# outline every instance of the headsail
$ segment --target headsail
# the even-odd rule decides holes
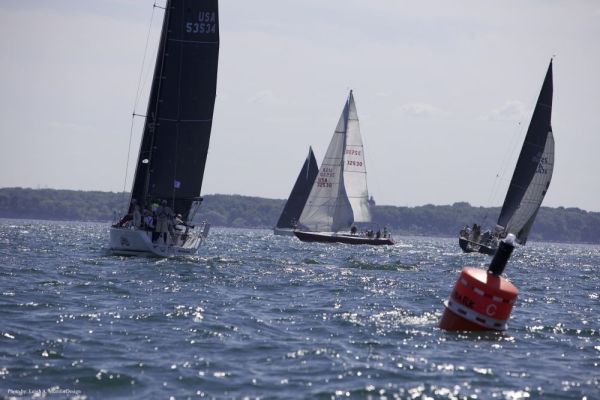
[[[175,212],[181,213],[186,221],[192,205],[200,193],[210,137],[216,90],[219,41],[218,2],[214,0],[193,1],[189,0],[169,0],[166,5],[163,25],[146,118],[132,191],[132,198],[144,203],[159,199],[168,200]]]
[[[307,200],[318,173],[318,165],[311,147],[309,153],[298,176],[294,186],[291,192],[276,226],[278,228],[293,228],[298,221],[301,213]]]
[[[554,140],[552,132],[549,132],[544,151],[535,174],[521,202],[519,207],[507,223],[506,232],[515,233],[517,240],[520,244],[525,244],[530,230],[541,204],[550,184],[553,172],[554,160]]]
[[[354,218],[354,222],[370,222],[371,218],[368,200],[367,177],[363,145],[362,140],[357,112],[352,91],[350,91],[348,102],[348,116],[346,128],[346,145],[344,155],[344,169],[343,178],[347,196],[352,208]]]
[[[554,158],[554,143],[551,126],[551,118],[553,87],[552,78],[552,61],[551,61],[523,144],[497,224],[508,233],[514,233],[520,243],[524,243],[526,239],[538,209],[549,185],[552,174]],[[544,169],[548,173],[541,173]]]

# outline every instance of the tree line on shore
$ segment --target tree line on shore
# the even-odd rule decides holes
[[[0,218],[91,221],[107,222],[113,220],[124,211],[129,200],[129,194],[111,192],[16,188],[0,188]],[[476,223],[485,227],[493,227],[500,211],[500,207],[474,207],[465,202],[459,202],[452,205],[427,205],[415,207],[374,206],[372,210],[374,226],[382,229],[385,225],[396,235],[458,236],[458,231],[464,226]],[[194,220],[210,222],[214,226],[248,228],[272,228],[275,224],[286,200],[270,199],[237,195],[225,195],[215,194],[206,196]],[[559,208],[541,207],[530,235],[530,240],[537,241],[572,242],[579,243],[600,243],[600,212],[590,212],[575,208]]]

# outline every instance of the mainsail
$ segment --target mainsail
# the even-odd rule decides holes
[[[506,232],[516,234],[518,243],[525,244],[528,235],[536,215],[549,186],[552,176],[554,161],[554,140],[551,125],[552,98],[553,94],[552,71],[552,61],[551,61],[535,108],[532,117],[518,161],[498,220],[498,226]]]
[[[278,228],[294,228],[299,219],[301,213],[309,195],[318,173],[318,165],[311,147],[309,152],[295,183],[276,226]]]
[[[370,222],[370,215],[368,207],[368,195],[363,148],[358,119],[352,91],[350,93],[320,168],[317,179],[314,183],[308,199],[299,220],[299,226],[310,231],[329,231],[336,232],[343,229],[347,229],[355,222]]]
[[[164,19],[141,145],[138,158],[131,198],[146,204],[154,200],[167,200],[176,213],[180,213],[186,221],[192,205],[200,195],[211,130],[216,91],[219,42],[218,0],[169,0],[166,5]]]

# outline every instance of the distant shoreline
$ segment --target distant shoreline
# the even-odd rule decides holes
[[[128,199],[128,195],[124,193],[47,189],[11,188],[0,188],[0,218],[58,221],[101,222],[108,223],[114,219],[115,213],[122,212]],[[372,207],[373,225],[377,227],[387,226],[396,236],[405,236],[456,237],[463,226],[475,223],[492,228],[500,211],[499,207],[474,207],[464,201],[450,205],[428,205],[412,207],[400,207],[385,205]],[[214,194],[205,196],[195,221],[208,221],[214,226],[230,228],[251,228],[270,229],[274,226],[285,203],[285,200],[247,196]],[[600,212],[589,212],[577,208],[551,207],[542,207],[533,226],[529,240],[541,242],[595,244],[600,244]]]

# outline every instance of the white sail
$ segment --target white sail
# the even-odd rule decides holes
[[[363,145],[360,130],[358,117],[353,95],[351,90],[348,101],[348,112],[346,130],[346,145],[344,153],[344,165],[343,180],[347,196],[352,208],[354,218],[354,222],[371,222],[371,217],[369,207],[368,198],[367,179]]]
[[[335,232],[345,228],[349,228],[353,222],[353,211],[347,196],[344,184],[343,167],[349,109],[349,102],[347,101],[318,173],[317,177],[301,215],[298,223],[299,227],[310,231]]]
[[[553,172],[554,160],[554,141],[552,132],[550,131],[547,138],[543,153],[541,154],[537,170],[518,207],[508,222],[505,231],[516,235],[517,241],[521,244],[525,244],[528,235],[536,215],[549,186]]]

